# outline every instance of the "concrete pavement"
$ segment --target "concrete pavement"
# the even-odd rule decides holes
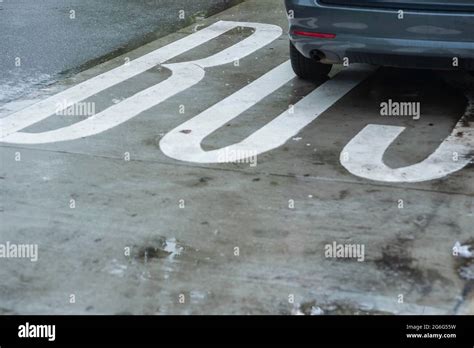
[[[56,134],[76,139],[56,142],[46,135],[30,135],[70,126],[89,119],[88,115],[54,115],[20,130],[15,126],[41,114],[39,108],[21,120],[18,103],[3,107],[1,157],[1,242],[38,244],[38,262],[21,259],[0,259],[0,309],[1,313],[40,314],[308,314],[322,311],[326,314],[472,314],[472,261],[452,255],[455,242],[473,246],[474,197],[474,173],[470,162],[472,141],[471,112],[466,111],[470,77],[427,71],[408,71],[383,68],[363,74],[337,66],[329,80],[313,84],[292,77],[284,68],[274,71],[289,59],[284,8],[271,0],[251,0],[142,47],[125,55],[88,70],[34,96],[42,100],[124,65],[124,57],[133,61],[194,34],[219,21],[263,23],[282,28],[282,34],[271,40],[275,27],[264,27],[258,40],[255,28],[233,29],[171,59],[87,98],[102,121]],[[348,159],[359,158],[350,165],[343,162],[346,147],[367,125],[404,128],[382,157],[388,168],[408,167],[429,158],[457,126],[455,136],[446,146],[456,146],[462,166],[447,174],[453,163],[448,157],[436,156],[433,165],[421,167],[423,174],[443,177],[422,181],[407,169],[399,181],[371,179],[363,162],[373,159],[381,144],[376,132],[362,153],[348,149]],[[147,99],[136,95],[179,73],[173,63],[197,60],[195,83],[119,124],[116,119],[130,115]],[[421,101],[421,119],[380,115],[380,103],[388,99]],[[248,47],[269,40],[264,46],[237,60],[230,54],[226,64],[212,66],[204,59],[248,38]],[[226,163],[208,153],[241,142],[238,150],[258,151],[257,162]],[[365,246],[365,259],[329,258],[324,250],[332,243]],[[252,100],[259,90],[221,104],[240,89],[251,88],[257,79],[265,87],[259,100]],[[131,107],[108,118],[102,112],[125,101]],[[195,148],[202,134],[204,155]],[[201,117],[192,129],[187,127],[194,117]],[[241,109],[241,116],[228,119],[229,114]],[[22,107],[34,102],[21,99]],[[355,175],[347,168],[361,168]],[[451,79],[462,84],[454,89]],[[464,122],[456,125],[465,112]],[[251,146],[243,146],[249,137]],[[85,131],[98,133],[85,136]]]
[[[0,105],[15,99],[23,97],[42,87],[48,86],[56,81],[72,76],[78,72],[123,54],[193,23],[196,19],[214,14],[232,5],[237,4],[241,0],[196,0],[192,1],[160,0],[121,0],[117,1],[99,0],[48,0],[44,1],[26,0],[2,0],[0,4],[0,31],[2,35],[2,53],[0,57]]]

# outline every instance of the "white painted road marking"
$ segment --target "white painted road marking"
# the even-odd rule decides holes
[[[202,81],[206,68],[228,64],[252,54],[280,37],[283,31],[280,27],[268,24],[220,21],[202,30],[84,82],[6,117],[0,120],[0,141],[8,143],[35,144],[73,140],[101,133],[119,125]],[[370,75],[375,69],[362,65],[356,65],[344,70],[306,96],[294,106],[293,112],[286,111],[242,141],[218,150],[204,151],[200,145],[205,138],[295,78],[289,62],[285,62],[240,90],[169,132],[160,142],[161,149],[167,156],[179,160],[200,163],[217,163],[238,162],[279,147],[299,132]],[[471,162],[474,145],[474,130],[459,122],[453,132],[440,146],[437,150],[424,161],[414,165],[395,169],[387,167],[383,162],[384,153],[405,128],[370,124],[348,143],[341,155],[341,163],[350,173],[367,179],[388,182],[417,182],[438,179],[462,169]],[[65,109],[109,88],[123,82],[217,37],[230,30],[239,27],[247,27],[256,30],[249,37],[209,57],[194,61],[162,65],[171,70],[172,74],[167,80],[146,89],[95,115],[67,127],[39,133],[28,133],[20,131],[55,114],[59,104]],[[192,132],[181,132],[189,128]],[[345,159],[347,153],[350,159]]]
[[[386,182],[422,182],[441,178],[458,171],[467,166],[472,160],[472,154],[474,150],[474,129],[470,127],[465,127],[462,120],[456,126],[450,136],[445,139],[435,152],[422,162],[410,166],[399,168],[391,168],[385,165],[383,161],[384,154],[389,147],[405,129],[405,127],[378,125],[368,125],[346,145],[341,154],[341,163],[351,174],[370,180]]]
[[[184,63],[185,64],[175,64],[168,66],[173,72],[170,78],[114,105],[99,113],[84,120],[63,128],[39,133],[34,133],[16,132],[4,138],[3,141],[13,143],[30,144],[51,143],[55,142],[73,140],[98,134],[119,125],[146,110],[191,87],[200,81],[204,77],[205,73],[203,69],[196,65]]]
[[[326,82],[296,104],[293,113],[286,111],[241,142],[221,149],[210,151],[204,151],[201,146],[202,141],[209,135],[281,87],[295,77],[289,62],[285,62],[247,86],[169,132],[160,142],[160,148],[167,156],[179,160],[200,163],[221,163],[230,162],[222,153],[233,153],[232,162],[238,162],[250,156],[254,156],[271,150],[280,146],[317,118],[331,106],[364,80],[373,72],[374,68],[366,66],[354,66],[339,73],[332,79]],[[182,133],[185,128],[193,131],[189,133]]]
[[[156,105],[199,82],[203,78],[205,73],[203,69],[219,65],[223,65],[248,56],[281,36],[283,30],[275,25],[256,23],[232,22],[220,21],[204,29],[117,68],[93,78],[0,120],[0,138],[1,142],[27,144],[48,143],[75,139],[100,133],[118,125],[136,116],[140,113]],[[94,116],[70,126],[50,131],[39,133],[23,133],[18,131],[41,121],[53,115],[57,110],[57,105],[62,104],[66,108],[158,65],[215,38],[228,31],[238,27],[245,27],[252,28],[256,31],[249,37],[230,47],[209,57],[192,62],[186,62],[164,66],[172,70],[173,74],[168,80],[147,89],[113,106]]]

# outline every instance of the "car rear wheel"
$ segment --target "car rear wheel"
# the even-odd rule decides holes
[[[290,55],[292,67],[295,73],[301,78],[307,80],[320,80],[328,75],[332,68],[332,64],[325,64],[315,61],[317,60],[307,58],[300,53],[292,43],[290,43]]]

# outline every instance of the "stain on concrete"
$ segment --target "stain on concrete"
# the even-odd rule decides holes
[[[185,186],[192,188],[206,187],[210,184],[208,183],[214,179],[211,177],[205,176],[200,178],[197,180],[193,180],[185,183]]]
[[[154,260],[166,259],[172,257],[181,255],[184,249],[175,239],[168,239],[164,237],[157,237],[149,242],[141,246],[137,247],[135,245],[134,249],[138,249],[134,257],[135,260],[141,263],[147,263]]]
[[[452,282],[435,269],[423,269],[418,267],[417,261],[412,255],[412,251],[414,239],[407,239],[400,235],[390,243],[382,247],[382,256],[374,261],[377,268],[383,272],[384,276],[384,282],[389,286],[398,286],[401,279],[410,286],[410,291],[415,290],[424,295],[431,294],[434,285],[438,282],[447,286]]]
[[[143,144],[147,146],[152,146],[160,148],[159,147],[159,143],[161,139],[161,137],[160,137],[152,136],[154,137],[146,138],[143,142]]]
[[[339,196],[338,198],[339,200],[343,200],[348,197],[350,193],[349,190],[343,190],[339,192]]]
[[[17,315],[19,314],[14,311],[6,308],[1,308],[0,306],[0,315]]]
[[[454,271],[458,276],[464,283],[460,297],[460,299],[457,303],[454,309],[454,313],[459,314],[465,314],[474,315],[474,259],[470,258],[456,257],[454,264]],[[471,245],[471,250],[474,245],[474,237],[460,244],[462,245]]]
[[[338,301],[318,303],[316,300],[312,300],[301,303],[297,309],[292,311],[286,310],[286,313],[281,314],[295,314],[296,311],[301,315],[362,315],[393,315],[393,313],[389,312],[366,308],[363,308],[359,305],[353,302],[349,301]]]
[[[289,236],[289,232],[285,230],[271,229],[273,230],[257,229],[253,229],[252,232],[255,237],[260,238],[265,238],[278,239],[285,238]]]
[[[474,281],[474,259],[470,258],[456,257],[454,266],[455,270],[459,277],[465,280],[470,281]],[[474,238],[471,238],[461,243],[461,245],[467,245],[471,246],[471,250],[474,249]]]

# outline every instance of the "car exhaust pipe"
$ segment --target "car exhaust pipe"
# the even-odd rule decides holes
[[[317,50],[313,50],[310,55],[311,55],[311,58],[318,62],[326,58],[326,55],[321,51]]]

